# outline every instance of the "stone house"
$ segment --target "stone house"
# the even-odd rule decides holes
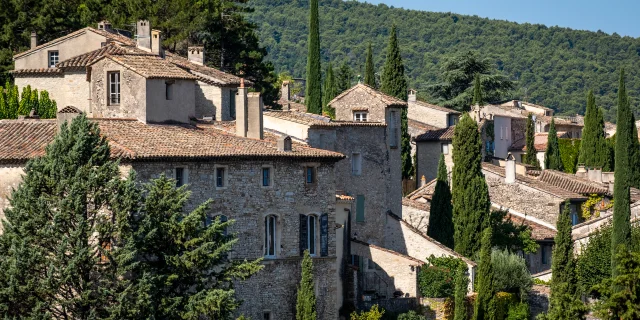
[[[447,167],[447,171],[451,173],[453,166],[453,161],[452,157],[453,151],[453,140],[455,125],[444,129],[434,130],[428,131],[416,137],[414,140],[416,144],[416,175],[420,180],[423,177],[428,181],[434,180],[437,176],[438,166],[440,154],[444,154],[445,163]]]
[[[451,109],[435,105],[425,102],[417,100],[417,90],[409,90],[408,99],[408,118],[417,121],[439,128],[447,128],[456,125],[461,114],[461,112]]]

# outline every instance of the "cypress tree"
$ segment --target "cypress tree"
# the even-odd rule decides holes
[[[579,298],[578,282],[576,274],[576,262],[574,256],[573,240],[571,234],[572,227],[570,215],[570,203],[567,201],[564,205],[564,209],[558,218],[557,225],[557,233],[554,240],[554,246],[552,256],[552,272],[549,319],[554,320],[561,320],[584,319],[586,309]]]
[[[454,230],[451,197],[451,192],[448,179],[447,169],[444,158],[444,154],[441,154],[438,167],[437,181],[431,204],[428,228],[428,235],[449,248],[454,248]]]
[[[640,188],[640,142],[638,139],[638,133],[636,123],[635,116],[632,112],[631,124],[632,122],[632,136],[631,143],[632,141],[632,146],[630,154],[630,162],[632,173],[629,184],[631,186],[629,187]]]
[[[30,108],[31,108],[27,114],[31,114],[29,113],[33,110],[35,111],[38,116],[40,114],[38,113],[37,113],[40,107],[39,104],[39,100],[38,91],[39,90],[35,89],[31,91],[30,102]]]
[[[7,119],[7,111],[8,113],[7,107],[6,94],[4,88],[0,86],[0,119]]]
[[[484,229],[489,226],[490,216],[490,203],[487,184],[481,169],[482,155],[482,143],[477,124],[469,115],[465,113],[454,130],[453,147],[453,160],[454,164],[452,178],[453,219],[454,227],[454,247],[455,251],[467,257],[472,257],[480,249],[481,235]]]
[[[493,267],[491,259],[492,245],[492,231],[490,227],[487,227],[482,233],[482,248],[480,252],[480,258],[478,274],[478,293],[474,310],[474,320],[495,320],[495,302],[494,297],[495,293],[494,282]]]
[[[28,115],[31,110],[31,89],[30,85],[28,85],[24,87],[23,88],[22,94],[20,98],[18,111],[18,115]]]
[[[484,104],[483,98],[482,95],[482,90],[480,77],[479,73],[476,73],[474,79],[474,96],[472,104],[475,105],[483,106]]]
[[[302,275],[300,284],[297,295],[296,314],[296,320],[317,320],[316,309],[316,299],[314,291],[313,271],[312,260],[308,251],[309,250],[305,250],[302,262]]]
[[[364,83],[369,86],[373,88],[377,88],[375,76],[375,71],[374,67],[372,51],[371,42],[369,42],[367,49],[365,67],[365,72]]]
[[[17,119],[18,115],[19,105],[19,94],[18,87],[14,85],[9,85],[7,88],[7,105],[8,109],[7,118],[10,119]]]
[[[610,151],[605,139],[604,126],[604,119],[602,110],[596,106],[595,95],[591,89],[588,94],[586,111],[584,121],[584,125],[578,162],[588,167],[596,167],[601,168],[605,171],[612,171],[612,167]]]
[[[326,73],[325,78],[323,89],[324,90],[323,95],[323,113],[330,116],[332,119],[335,118],[335,109],[328,106],[330,101],[337,96],[336,81],[334,74],[333,68],[331,62],[329,62]]]
[[[612,234],[611,257],[612,261],[611,265],[613,279],[617,276],[618,271],[616,254],[620,245],[628,246],[631,237],[630,214],[630,181],[633,175],[632,160],[631,158],[634,153],[633,149],[635,145],[633,139],[637,132],[634,135],[635,126],[633,122],[633,115],[630,109],[624,81],[624,70],[621,70],[620,75],[618,95],[617,123],[615,153],[614,194],[613,232]]]
[[[389,95],[407,102],[408,95],[407,88],[407,81],[404,74],[404,67],[398,44],[396,26],[393,25],[387,50],[387,55],[384,67],[382,79],[381,91]],[[413,169],[411,154],[410,136],[408,132],[408,120],[407,109],[402,109],[401,122],[401,137],[402,175],[403,179],[413,176]]]
[[[548,135],[547,144],[547,148],[545,152],[545,169],[548,169],[560,171],[564,171],[562,160],[560,154],[557,132],[555,126],[555,120],[552,118]]]
[[[467,268],[466,263],[461,263],[457,270],[456,269],[457,274],[456,276],[454,306],[455,309],[454,314],[454,320],[467,320],[467,312],[466,299],[468,287],[469,280],[467,274]]]
[[[318,0],[310,0],[309,26],[308,45],[307,70],[307,76],[305,98],[307,112],[317,114],[321,114],[322,110],[321,68],[320,55],[319,17],[318,8]]]
[[[537,158],[535,146],[535,129],[533,120],[533,116],[530,112],[527,119],[526,130],[526,152],[523,163],[531,165],[537,167],[535,168],[540,168],[540,164]]]

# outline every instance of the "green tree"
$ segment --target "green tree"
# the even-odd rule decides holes
[[[456,281],[455,286],[454,316],[454,320],[465,320],[468,318],[466,300],[469,280],[467,274],[467,268],[466,264],[461,264],[456,271],[457,273]]]
[[[484,229],[490,225],[490,203],[487,184],[481,170],[482,152],[482,145],[477,123],[466,113],[455,127],[453,141],[453,159],[454,165],[452,173],[452,190],[454,234],[454,244],[455,251],[467,257],[471,257],[480,250],[481,234]]]
[[[365,67],[365,72],[364,83],[369,86],[373,88],[377,88],[376,80],[375,75],[375,70],[372,51],[371,42],[369,42],[367,49]]]
[[[506,250],[497,250],[493,249],[491,256],[494,275],[494,287],[496,291],[513,293],[518,295],[523,300],[525,299],[533,283],[532,278],[526,263],[525,259],[518,254],[510,252]]]
[[[533,121],[533,116],[530,112],[527,119],[526,128],[526,153],[523,162],[526,164],[534,166],[537,168],[540,168],[540,164],[537,158],[537,155],[535,147],[535,125]]]
[[[556,320],[584,319],[587,309],[580,300],[576,270],[576,262],[574,256],[573,240],[571,234],[572,227],[570,215],[570,202],[565,202],[563,211],[558,218],[557,225],[557,232],[554,241],[554,246],[552,256],[552,269],[553,271],[551,283],[550,307],[548,315],[549,319]]]
[[[640,252],[629,250],[621,245],[617,253],[618,267],[617,276],[609,281],[612,285],[607,285],[608,288],[618,288],[607,293],[605,300],[602,298],[596,306],[596,312],[600,319],[613,320],[631,320],[640,318]]]
[[[614,209],[612,225],[613,229],[611,249],[611,259],[612,277],[617,277],[617,251],[619,245],[628,245],[631,237],[630,214],[630,180],[634,170],[632,167],[632,157],[634,153],[633,149],[636,144],[633,141],[635,126],[630,108],[626,91],[624,70],[620,70],[620,76],[618,94],[618,117],[616,134],[615,157],[615,169],[614,178],[616,182],[614,185]]]
[[[23,87],[22,94],[19,101],[18,115],[28,115],[32,108],[31,96],[31,89],[30,85],[26,85],[28,86]]]
[[[439,162],[437,180],[430,208],[430,214],[427,235],[433,238],[437,241],[450,248],[454,249],[454,233],[453,216],[451,198],[451,191],[449,185],[447,169],[444,158],[444,154],[441,154]]]
[[[545,160],[544,158],[545,165],[545,169],[555,170],[560,171],[564,171],[563,163],[561,158],[557,133],[555,126],[555,120],[552,118],[548,134],[547,143],[547,148],[545,152]]]
[[[347,61],[344,61],[338,70],[336,82],[337,89],[337,93],[339,94],[351,88],[352,86],[353,72]]]
[[[506,250],[512,253],[520,252],[521,251],[525,253],[534,253],[539,249],[539,245],[532,237],[532,228],[519,222],[513,221],[506,210],[492,210],[490,220],[491,226],[494,231],[493,240],[493,247],[496,248]]]
[[[482,248],[480,252],[480,260],[478,268],[478,293],[474,310],[474,320],[491,320],[495,319],[495,303],[494,296],[496,292],[494,285],[494,274],[491,256],[492,252],[491,244],[492,242],[492,231],[490,227],[487,227],[482,233]]]
[[[30,106],[31,108],[27,114],[31,114],[30,113],[32,110],[36,112],[40,109],[39,96],[38,91],[39,90],[35,89],[31,91],[30,100]]]
[[[475,105],[483,106],[484,104],[483,98],[482,95],[482,83],[481,85],[480,75],[476,72],[474,79],[474,95],[472,104]]]
[[[307,112],[321,115],[322,109],[321,69],[320,52],[319,21],[318,4],[318,0],[310,0],[309,27],[308,47],[307,66],[307,76],[305,96],[305,103],[307,107]]]
[[[51,119],[56,117],[57,109],[57,105],[55,101],[50,99],[49,94],[46,90],[41,90],[40,94],[38,114],[42,118]]]
[[[336,88],[336,80],[334,74],[333,68],[331,62],[329,62],[325,76],[325,79],[323,89],[324,90],[323,95],[323,113],[328,115],[332,118],[335,118],[335,109],[328,105],[330,101],[338,95]]]
[[[3,233],[0,237],[0,313],[9,318],[27,318],[86,319],[106,317],[111,300],[109,296],[116,280],[114,265],[101,259],[105,251],[101,244],[110,243],[109,230],[113,228],[113,217],[118,213],[105,210],[117,206],[121,180],[117,162],[109,161],[110,153],[108,142],[101,137],[99,127],[84,116],[80,116],[69,123],[62,125],[58,134],[47,148],[45,156],[28,161],[22,183],[13,192],[3,225]]]
[[[7,100],[7,96],[5,90],[5,89],[0,86],[0,119],[7,119],[8,109]]]
[[[296,320],[317,320],[316,307],[316,299],[314,291],[313,269],[312,260],[308,251],[309,250],[305,250],[302,262],[302,275],[297,294],[296,313]]]
[[[6,118],[9,119],[16,119],[18,116],[18,111],[20,107],[19,100],[19,94],[18,87],[14,85],[10,85],[7,81],[6,91],[7,89],[7,110],[8,110]]]
[[[578,162],[588,167],[597,167],[601,168],[605,171],[612,171],[611,154],[610,149],[605,140],[604,121],[602,110],[596,106],[595,97],[592,89],[588,92],[586,112],[584,119],[584,125]]]
[[[359,315],[355,310],[350,316],[350,320],[381,320],[385,312],[385,310],[381,308],[380,309],[378,305],[373,305],[370,309],[369,311],[361,311]]]
[[[398,320],[427,320],[427,318],[413,310],[411,310],[406,313],[400,314],[397,319]]]

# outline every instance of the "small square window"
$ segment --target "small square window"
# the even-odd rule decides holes
[[[441,150],[442,154],[449,154],[449,147],[448,143],[442,143],[441,146]]]
[[[57,51],[50,51],[48,52],[49,64],[49,68],[55,68],[59,61],[59,52]]]
[[[316,181],[316,168],[314,167],[305,167],[305,180],[306,184],[314,184]]]
[[[219,168],[216,168],[216,187],[221,188],[225,187],[225,170],[226,172],[225,168],[221,167],[217,167]]]
[[[266,187],[271,186],[271,168],[262,168],[262,186]]]
[[[354,112],[354,121],[359,122],[364,122],[368,121],[368,112]]]

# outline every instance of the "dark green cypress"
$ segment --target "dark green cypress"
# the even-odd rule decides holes
[[[17,119],[18,115],[19,106],[19,94],[18,87],[15,85],[9,85],[7,88],[7,105],[8,109],[7,118],[10,119]]]
[[[454,320],[467,320],[468,317],[467,310],[466,300],[469,280],[467,274],[467,267],[466,263],[460,263],[460,265],[456,271],[457,275],[456,276],[454,306],[455,310],[454,316]]]
[[[30,85],[28,85],[24,87],[23,88],[22,94],[20,98],[18,111],[18,115],[28,115],[31,110],[31,89]]]
[[[313,276],[313,269],[312,260],[308,251],[309,250],[305,250],[302,262],[302,275],[297,294],[296,313],[296,320],[317,320],[316,309],[316,301]]]
[[[330,101],[337,96],[336,81],[334,74],[333,68],[331,62],[329,62],[327,68],[323,89],[324,90],[323,95],[323,114],[330,116],[332,119],[335,118],[335,109],[328,106]]]
[[[616,253],[620,245],[628,246],[631,237],[630,214],[630,181],[632,177],[634,168],[631,167],[634,144],[633,139],[637,132],[634,135],[635,126],[633,122],[633,115],[631,111],[626,92],[624,70],[621,70],[620,75],[618,95],[617,123],[615,153],[614,194],[613,233],[612,234],[611,259],[612,275],[615,279],[618,271]]]
[[[442,244],[450,248],[454,249],[454,230],[452,213],[451,192],[448,180],[448,176],[447,169],[444,158],[444,154],[441,154],[439,162],[436,186],[431,203],[429,221],[427,234]]]
[[[478,268],[478,278],[477,282],[478,286],[478,293],[474,310],[474,320],[495,320],[495,301],[494,297],[495,293],[494,283],[493,266],[491,259],[492,247],[492,232],[491,227],[487,227],[482,233],[480,260]]]
[[[596,106],[595,96],[592,90],[588,93],[586,111],[584,119],[584,125],[578,162],[590,168],[601,168],[605,171],[612,171],[612,167],[610,149],[605,140],[604,123],[604,119],[602,110]]]
[[[404,72],[404,66],[398,44],[396,26],[393,25],[387,50],[387,55],[382,78],[381,91],[389,95],[407,102],[408,95],[407,88],[407,81]],[[402,177],[405,179],[413,176],[413,169],[411,154],[410,136],[408,132],[408,122],[407,109],[402,109],[401,122],[401,135]]]
[[[555,126],[555,121],[553,117],[552,119],[548,135],[547,144],[547,148],[545,152],[545,169],[548,169],[560,171],[564,171],[564,169],[560,153],[558,140],[557,133]]]
[[[375,70],[374,66],[372,50],[371,43],[369,42],[366,55],[365,72],[364,83],[369,86],[373,88],[377,88],[375,76]]]
[[[479,73],[476,73],[474,79],[474,96],[472,104],[475,105],[483,106],[484,104],[483,98],[482,95],[482,91],[480,75]]]
[[[308,46],[307,69],[307,77],[305,95],[305,103],[307,108],[307,112],[317,114],[321,114],[322,110],[321,68],[320,53],[319,19],[318,6],[318,0],[310,0],[309,27]]]
[[[638,138],[638,133],[635,118],[635,116],[632,112],[632,117],[631,121],[632,125],[632,146],[630,154],[630,162],[632,173],[629,184],[631,186],[629,187],[640,188],[640,142]]]
[[[482,157],[482,143],[477,124],[469,115],[465,113],[454,130],[453,147],[453,160],[454,164],[452,176],[452,188],[454,232],[454,247],[455,251],[467,257],[472,257],[480,249],[481,235],[484,229],[489,226],[490,218],[490,203],[488,189],[481,167]]]
[[[7,108],[6,94],[4,88],[0,86],[0,119],[7,119],[8,107]]]
[[[535,146],[535,125],[533,121],[533,116],[530,112],[527,119],[526,128],[526,153],[524,157],[524,163],[540,168],[540,164],[537,158]]]

